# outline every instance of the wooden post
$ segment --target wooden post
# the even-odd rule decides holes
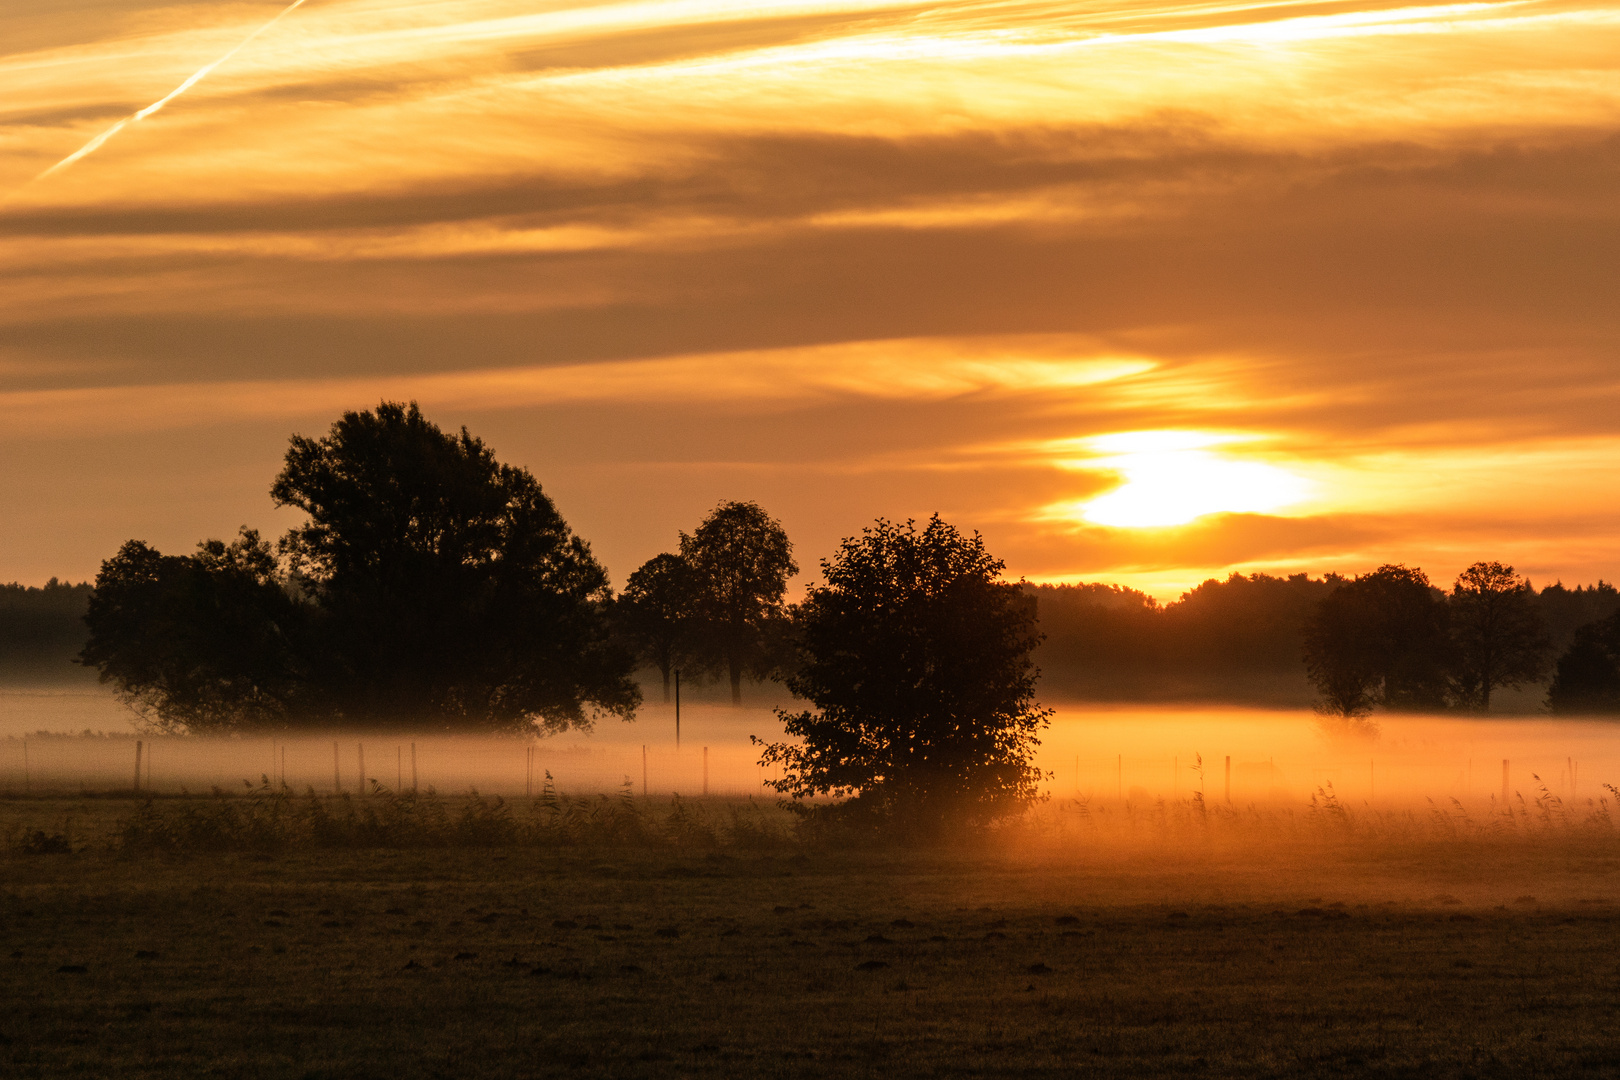
[[[338,741],[334,740],[333,746],[334,754],[334,793],[339,794],[342,790],[341,785],[339,757],[340,752]]]
[[[1508,805],[1509,795],[1509,759],[1503,759],[1502,764],[1502,801],[1505,808]]]
[[[414,741],[410,744],[412,767],[412,784],[411,791],[413,795],[417,793],[418,789],[418,781],[417,762],[416,745]]]
[[[703,765],[702,782],[702,793],[705,797],[708,795],[709,781],[708,754],[708,746],[702,747],[702,761]]]
[[[359,774],[358,779],[358,793],[363,796],[367,794],[367,781],[364,758],[363,743],[357,743],[357,761]]]
[[[643,776],[643,792],[644,798],[648,793],[648,774],[647,747],[643,743],[642,752]]]
[[[137,740],[135,750],[135,762],[134,785],[133,790],[137,793],[141,792],[142,765],[142,760],[143,744],[141,740]]]
[[[1231,759],[1229,754],[1225,758],[1225,802],[1231,804]]]
[[[676,749],[678,750],[680,746],[680,672],[677,668],[674,673],[675,675],[675,739]]]

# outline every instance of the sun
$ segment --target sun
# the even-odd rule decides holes
[[[1247,459],[1217,448],[1237,443],[1254,441],[1254,436],[1173,430],[1117,433],[1084,440],[1095,456],[1071,464],[1089,470],[1103,469],[1120,475],[1120,485],[1079,505],[1079,516],[1089,523],[1113,527],[1138,528],[1178,526],[1213,513],[1270,513],[1300,502],[1309,495],[1309,482],[1285,469],[1263,461]]]

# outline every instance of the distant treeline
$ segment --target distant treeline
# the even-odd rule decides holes
[[[1036,654],[1044,694],[1056,698],[1127,702],[1216,701],[1246,704],[1309,707],[1320,697],[1308,680],[1303,660],[1305,627],[1324,599],[1349,580],[1335,573],[1319,577],[1233,574],[1224,581],[1211,579],[1166,605],[1135,589],[1099,583],[1025,586],[1037,598],[1040,624],[1047,638]],[[1597,585],[1569,588],[1559,583],[1534,591],[1534,604],[1543,620],[1553,657],[1562,656],[1575,639],[1577,630],[1620,612],[1620,590],[1601,580]],[[1525,700],[1527,706],[1539,705],[1539,697]]]
[[[1318,699],[1302,664],[1304,626],[1322,600],[1346,580],[1340,576],[1233,574],[1225,580],[1210,579],[1166,605],[1135,589],[1099,583],[1025,586],[1038,602],[1040,626],[1047,638],[1037,652],[1044,694],[1055,699],[1131,702],[1215,701],[1242,704],[1308,707]],[[13,684],[52,685],[94,681],[96,673],[74,661],[88,638],[83,618],[93,588],[89,583],[69,584],[52,579],[43,587],[0,584],[0,681]],[[1565,654],[1580,628],[1620,612],[1620,590],[1601,580],[1597,585],[1569,588],[1558,582],[1534,593],[1555,657]]]
[[[83,620],[93,588],[89,583],[68,584],[53,578],[42,587],[13,584],[0,585],[0,683],[44,685],[93,682],[97,673],[73,662],[87,641],[88,631]]]
[[[1135,589],[1099,583],[1025,586],[1037,600],[1040,625],[1047,638],[1036,654],[1045,695],[1058,699],[1130,702],[1205,701],[1307,707],[1317,699],[1302,664],[1304,626],[1322,599],[1346,580],[1339,576],[1233,574],[1224,581],[1211,579],[1166,605]],[[83,619],[92,589],[89,583],[67,584],[53,579],[44,586],[0,585],[0,681],[13,684],[50,685],[94,681],[95,672],[74,662],[88,635]],[[1579,628],[1620,612],[1620,590],[1601,580],[1597,585],[1568,588],[1559,582],[1534,593],[1556,657],[1567,651]]]

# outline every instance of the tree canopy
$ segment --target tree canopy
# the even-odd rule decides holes
[[[1494,561],[1473,563],[1456,578],[1451,597],[1453,639],[1455,654],[1453,669],[1454,694],[1462,707],[1489,712],[1493,689],[1519,686],[1538,680],[1545,674],[1550,645],[1532,587],[1509,566]]]
[[[669,702],[671,673],[691,657],[697,627],[695,587],[686,561],[678,554],[664,553],[653,557],[632,573],[614,605],[615,621],[619,632],[634,652],[654,665],[661,673],[664,701]]]
[[[1421,570],[1389,563],[1369,573],[1344,582],[1320,601],[1305,626],[1303,656],[1308,677],[1321,695],[1323,711],[1345,718],[1362,717],[1379,705],[1396,710],[1444,709],[1447,691],[1448,642],[1445,604]]]
[[[1620,713],[1620,611],[1603,619],[1591,622],[1579,628],[1570,647],[1558,660],[1548,692],[1547,705],[1555,714]]]
[[[161,728],[212,731],[281,725],[304,703],[300,654],[310,611],[287,591],[273,552],[256,531],[244,527],[234,542],[203,541],[192,556],[166,556],[142,542],[131,540],[102,565],[85,619],[92,633],[80,656],[83,662],[98,669],[148,721]]]
[[[1034,800],[1041,775],[1030,760],[1051,712],[1035,703],[1036,670],[1029,656],[1039,641],[1033,598],[999,578],[1005,565],[987,552],[979,535],[964,536],[935,515],[923,530],[880,519],[859,536],[845,539],[834,558],[822,563],[824,583],[812,587],[797,614],[799,667],[786,681],[789,688],[816,708],[791,714],[779,711],[787,735],[802,741],[769,744],[762,761],[784,767],[777,789],[796,798],[824,794],[856,798],[887,815],[902,812],[935,822],[954,815],[985,821]]]
[[[451,436],[424,418],[415,404],[384,403],[374,411],[347,412],[319,440],[295,435],[270,494],[309,516],[278,545],[286,566],[250,531],[231,546],[209,540],[192,557],[165,557],[134,541],[103,566],[88,620],[93,634],[83,657],[165,723],[197,730],[340,723],[450,731],[552,729],[586,725],[595,713],[630,716],[639,700],[628,654],[610,640],[603,610],[610,597],[606,573],[526,470],[499,463],[487,446],[464,430]],[[248,655],[238,656],[213,639],[223,621]]]
[[[786,613],[784,602],[788,580],[798,571],[788,536],[782,526],[756,503],[735,501],[719,504],[691,534],[680,534],[681,557],[690,576],[694,613],[700,624],[692,644],[701,663],[728,676],[734,704],[741,705],[741,685],[744,675],[767,678],[777,666]]]

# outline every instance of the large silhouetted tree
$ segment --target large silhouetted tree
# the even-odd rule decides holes
[[[406,726],[447,731],[556,729],[587,724],[595,712],[629,716],[639,701],[629,654],[611,641],[604,610],[610,598],[606,573],[526,470],[499,463],[485,445],[466,431],[447,435],[411,405],[384,402],[374,411],[345,413],[320,440],[295,435],[271,492],[277,503],[303,510],[309,518],[280,541],[290,579],[283,588],[271,553],[257,542],[240,554],[258,575],[255,604],[278,592],[296,595],[297,635],[288,639],[290,685],[274,692],[280,723]],[[150,593],[181,598],[145,606],[123,604],[94,618],[86,659],[164,716],[189,727],[260,723],[266,718],[242,683],[214,678],[203,708],[141,673],[182,671],[215,646],[175,629],[152,647],[140,639],[144,629],[189,610],[185,597],[236,579],[206,568],[193,557],[191,565],[170,564],[142,545],[126,546],[98,578],[97,598]],[[220,619],[240,618],[249,629],[263,627],[251,604],[220,599]],[[218,620],[188,616],[203,636]]]
[[[1030,760],[1050,713],[1034,702],[1036,670],[1029,656],[1040,640],[1033,597],[999,578],[1005,564],[988,554],[979,535],[965,536],[935,516],[923,530],[882,520],[842,544],[835,558],[821,564],[825,583],[811,588],[799,611],[799,667],[786,684],[815,710],[781,714],[786,734],[799,741],[768,744],[762,763],[782,766],[786,775],[775,787],[796,798],[818,795],[853,796],[884,815],[902,815],[925,824],[956,816],[986,821],[1035,799],[1040,774]]]
[[[707,666],[728,675],[734,704],[740,705],[743,675],[766,678],[779,666],[775,643],[781,640],[780,628],[787,618],[784,600],[788,580],[798,571],[785,529],[756,503],[735,501],[720,504],[691,534],[680,534],[681,556],[689,570],[700,631],[694,642]]]
[[[1420,569],[1386,564],[1372,572],[1344,582],[1319,602],[1304,630],[1304,658],[1308,676],[1320,694],[1324,711],[1347,718],[1365,715],[1378,705],[1395,710],[1439,710],[1446,706],[1448,642],[1445,606]]]
[[[1546,703],[1553,712],[1563,714],[1600,713],[1620,713],[1620,611],[1606,618],[1589,623],[1577,629],[1572,643],[1558,660]]]
[[[692,576],[683,558],[678,554],[665,553],[653,557],[632,573],[614,605],[615,620],[620,633],[639,657],[657,667],[662,677],[664,701],[669,702],[671,673],[680,666],[692,649],[694,637],[698,630]]]
[[[191,556],[165,556],[140,541],[130,541],[101,566],[85,619],[91,634],[80,661],[100,669],[102,681],[114,683],[126,700],[157,729],[208,732],[285,725],[308,690],[299,647],[305,640],[310,611],[289,593],[273,552],[255,531],[244,528],[234,542],[204,541]]]
[[[1452,635],[1454,645],[1453,684],[1455,697],[1463,707],[1489,712],[1493,690],[1503,687],[1516,688],[1541,678],[1546,672],[1549,643],[1532,587],[1510,567],[1495,561],[1473,563],[1457,577],[1450,599]]]

